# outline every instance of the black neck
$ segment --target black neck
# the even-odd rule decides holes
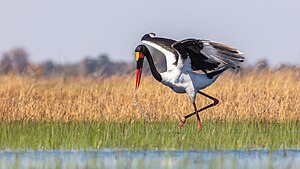
[[[160,74],[157,70],[155,66],[151,55],[149,51],[147,49],[147,52],[145,52],[145,55],[147,59],[151,72],[153,76],[157,81],[161,82],[162,80],[162,78]]]

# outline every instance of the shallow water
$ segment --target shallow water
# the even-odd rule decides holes
[[[136,151],[124,150],[117,150],[106,149],[102,150],[78,150],[74,151],[70,150],[39,150],[35,151],[31,150],[25,150],[18,151],[4,150],[0,151],[0,169],[16,169],[20,168],[24,169],[39,168],[48,169],[73,168],[82,169],[104,168],[102,169],[119,168],[137,169],[144,168],[173,168],[171,169],[181,168],[253,168],[257,169],[262,168],[300,168],[300,150],[276,150],[272,151],[266,150],[241,150],[227,151],[229,150],[219,151],[146,151],[140,150]]]

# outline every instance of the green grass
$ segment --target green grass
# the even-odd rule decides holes
[[[182,149],[187,150],[195,149],[199,150],[218,149],[243,149],[262,148],[275,149],[296,148],[300,148],[300,122],[273,123],[253,122],[220,122],[204,121],[202,130],[198,132],[195,124],[191,119],[182,129],[178,129],[178,123],[170,122],[158,122],[152,123],[134,122],[130,123],[94,122],[72,122],[68,123],[56,122],[2,122],[0,125],[0,149],[91,149],[114,148],[139,149],[156,149],[163,150]]]

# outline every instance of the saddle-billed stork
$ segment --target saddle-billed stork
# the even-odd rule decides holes
[[[169,87],[176,93],[187,93],[190,100],[193,105],[194,112],[185,116],[180,119],[180,129],[189,117],[196,114],[198,128],[200,131],[202,123],[198,113],[219,103],[218,99],[211,96],[200,91],[213,83],[223,72],[229,68],[233,68],[234,69],[239,68],[239,64],[244,61],[243,53],[236,49],[225,44],[208,40],[191,39],[185,39],[180,41],[176,41],[168,38],[156,37],[154,33],[150,33],[143,36],[141,40],[144,44],[148,45],[160,51],[165,55],[167,63],[167,71],[161,73],[156,70],[151,54],[145,45],[138,45],[135,50],[137,66],[136,69],[136,90],[140,84],[144,57],[146,57],[149,64],[151,73],[156,80]],[[212,103],[198,110],[195,101],[197,92],[198,93],[214,101]]]

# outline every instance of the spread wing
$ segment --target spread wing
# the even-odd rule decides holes
[[[239,68],[239,63],[244,61],[243,53],[236,49],[225,44],[208,40],[188,39],[176,42],[171,46],[179,52],[182,59],[190,58],[191,62],[191,66],[192,70],[201,70],[206,73],[207,71],[211,71],[215,70],[224,65],[228,65],[230,67],[235,68]]]

